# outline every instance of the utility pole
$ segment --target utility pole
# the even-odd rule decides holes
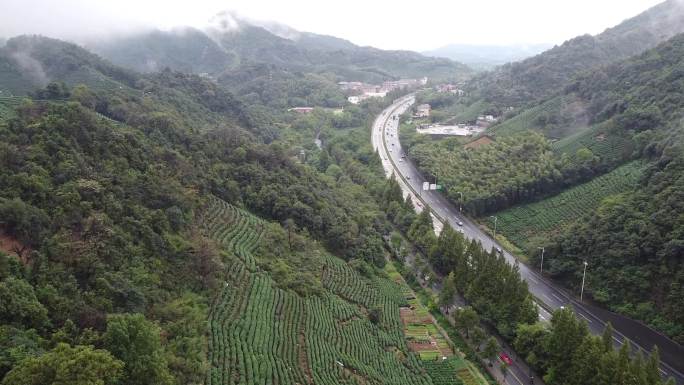
[[[583,293],[584,289],[585,280],[587,265],[588,265],[587,261],[584,261],[584,265],[582,282],[581,289],[580,301],[582,301],[583,297]]]
[[[462,212],[463,193],[459,191],[459,192],[456,193],[460,194],[459,207],[459,212]]]
[[[497,225],[498,217],[496,216],[489,216],[494,219],[494,237],[496,240],[497,229]]]
[[[541,250],[541,259],[540,270],[540,274],[543,274],[543,268],[544,254],[545,248],[543,247],[539,247],[537,248]]]

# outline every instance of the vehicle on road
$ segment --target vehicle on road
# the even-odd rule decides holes
[[[496,249],[497,253],[502,254],[503,254],[503,252],[501,248],[500,247],[496,247]]]
[[[458,226],[463,226],[464,225],[462,221],[459,221],[458,224]]]
[[[512,365],[512,360],[508,354],[504,352],[499,353],[499,357],[504,363],[508,365]]]
[[[410,176],[406,176],[406,179],[409,180],[411,179]]]

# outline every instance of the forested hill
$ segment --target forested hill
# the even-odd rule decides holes
[[[471,83],[471,91],[501,108],[509,106],[519,106],[552,95],[560,90],[573,78],[584,71],[603,65],[614,63],[640,53],[684,31],[684,2],[677,0],[668,0],[596,36],[585,35],[577,37],[538,55],[520,62],[509,64],[487,73],[483,74]]]
[[[4,46],[0,47],[0,89],[2,96],[21,95],[45,86],[51,81],[58,80],[72,85],[80,83],[87,84],[94,89],[120,89],[132,87],[139,77],[133,72],[106,62],[96,55],[74,44],[55,39],[39,36],[18,36],[8,40]]]
[[[177,70],[209,73],[218,76],[242,65],[269,64],[285,70],[319,73],[333,73],[341,80],[356,80],[372,82],[404,77],[416,78],[426,76],[431,78],[452,79],[463,79],[471,74],[472,70],[464,65],[448,59],[432,58],[411,51],[386,51],[369,47],[361,47],[344,40],[333,37],[301,32],[290,29],[285,32],[272,28],[266,28],[241,20],[230,29],[213,28],[205,32],[194,29],[182,29],[170,32],[152,31],[100,42],[90,42],[89,47],[114,63],[142,72],[158,71],[166,67]],[[281,32],[282,37],[270,31]]]
[[[179,384],[226,383],[228,377],[303,383],[312,376],[319,383],[343,383],[350,372],[337,369],[336,358],[374,382],[399,384],[432,383],[403,338],[398,307],[406,302],[397,286],[381,273],[385,258],[382,236],[388,223],[370,192],[383,191],[382,173],[361,183],[366,165],[378,162],[368,144],[365,167],[357,162],[354,182],[329,159],[318,167],[300,164],[298,149],[264,134],[270,128],[252,120],[244,105],[225,89],[198,76],[168,71],[143,76],[116,67],[71,44],[39,37],[21,37],[7,43],[1,90],[25,90],[29,95],[0,98],[0,380],[1,384],[56,383],[64,376],[86,383],[117,384]],[[380,104],[369,103],[354,109],[358,126],[380,110]],[[18,62],[15,53],[46,77],[34,80]],[[69,83],[48,83],[44,89],[33,89],[38,83],[61,80]],[[299,349],[275,352],[275,346],[294,347],[299,342]],[[269,359],[252,367],[262,356]],[[365,347],[357,350],[359,338]]]

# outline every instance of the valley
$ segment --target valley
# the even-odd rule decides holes
[[[331,4],[261,0],[225,4],[119,0],[116,4],[36,0],[31,5],[11,0],[0,15],[0,385],[529,385],[684,385],[684,0],[650,0],[618,7],[599,2],[560,2],[552,7],[527,1],[446,3],[433,0],[411,6],[379,3]]]

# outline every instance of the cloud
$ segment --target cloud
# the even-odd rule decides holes
[[[48,84],[49,79],[41,63],[30,55],[33,48],[33,46],[29,40],[28,45],[21,45],[19,49],[10,51],[10,57],[12,58],[22,71],[24,76],[33,80],[34,84],[43,87]]]
[[[410,6],[391,0],[347,0],[343,6],[334,6],[331,1],[309,0],[192,0],[35,0],[2,0],[2,12],[0,16],[0,38],[29,33],[80,41],[112,34],[124,34],[150,28],[168,30],[175,26],[207,27],[231,29],[236,27],[235,13],[226,11],[218,18],[211,18],[227,8],[251,20],[273,20],[278,23],[266,25],[284,35],[289,33],[289,29],[278,27],[284,24],[297,30],[331,35],[347,39],[359,44],[389,49],[399,48],[424,50],[452,43],[495,44],[534,43],[546,42],[559,43],[574,36],[586,33],[595,34],[658,3],[661,0],[520,0],[513,2],[505,0],[463,0],[446,2],[442,0],[425,0]]]

